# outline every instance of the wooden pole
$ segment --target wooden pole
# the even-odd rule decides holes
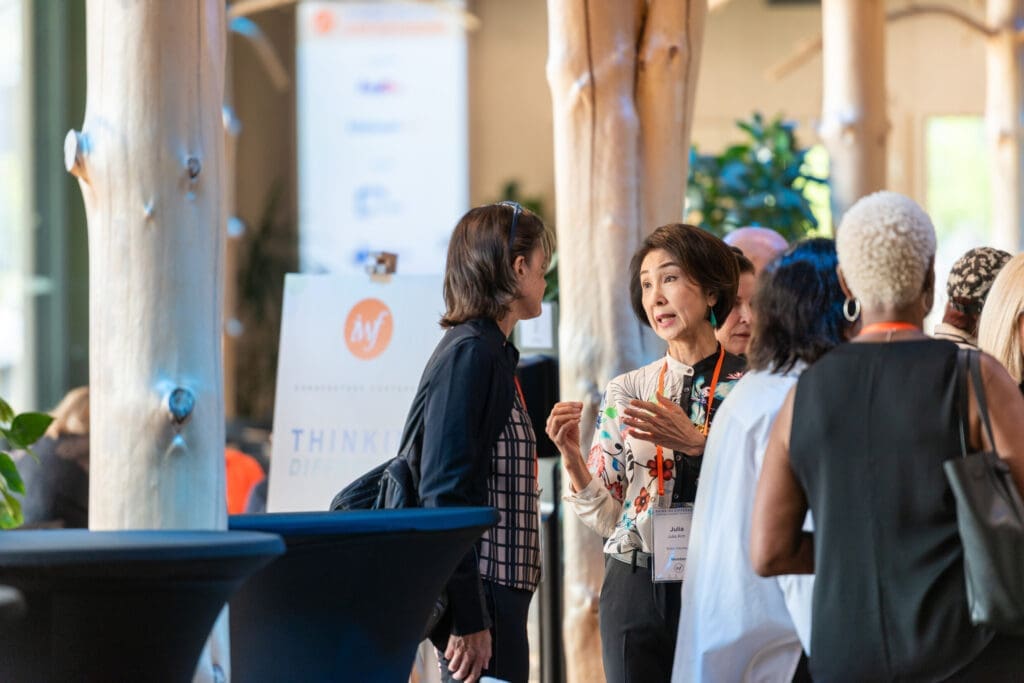
[[[707,7],[706,0],[632,0],[548,0],[549,56],[547,71],[553,100],[560,283],[560,377],[562,399],[584,401],[582,440],[587,449],[604,388],[611,378],[642,363],[642,328],[628,306],[628,260],[643,236],[661,223],[682,220],[696,75]],[[568,682],[603,681],[597,610],[604,569],[600,538],[571,514],[564,516],[565,608],[563,627]]]
[[[644,234],[665,223],[682,221],[684,215],[685,189],[687,183],[689,150],[704,28],[708,8],[705,2],[679,2],[675,0],[653,0],[649,3],[639,51],[636,98],[641,126],[642,200],[640,224]]]
[[[87,0],[87,100],[83,130],[69,132],[65,142],[65,167],[80,180],[89,226],[90,288],[90,528],[95,529],[226,529],[221,326],[225,212],[223,200],[224,137],[221,114],[224,91],[226,23],[222,0],[180,0],[174,3]],[[230,672],[225,611],[197,669],[197,680],[217,680]]]
[[[1021,183],[1024,178],[1021,149],[1022,139],[1020,120],[1022,113],[1021,101],[1022,53],[1016,30],[1024,21],[1024,3],[1020,0],[989,0],[987,7],[987,20],[994,33],[986,41],[986,125],[990,154],[992,218],[992,244],[1016,254],[1023,247],[1021,236],[1022,219]]]
[[[885,188],[886,180],[886,140],[889,128],[886,107],[885,66],[885,0],[822,0],[823,51],[823,110],[820,134],[830,154],[832,199],[834,224],[838,225],[842,213],[860,197]]]
[[[88,217],[90,252],[90,375],[91,395],[90,524],[93,529],[156,528],[225,528],[226,522],[224,471],[224,436],[220,335],[223,259],[223,177],[224,139],[221,116],[225,53],[224,5],[218,0],[184,0],[174,3],[126,3],[119,0],[89,0],[87,7],[87,105],[82,132],[69,132],[65,147],[66,167],[79,178]]]

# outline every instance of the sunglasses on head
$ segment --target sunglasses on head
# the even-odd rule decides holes
[[[514,242],[518,219],[523,210],[522,206],[518,202],[512,201],[500,201],[497,205],[511,207],[513,210],[513,214],[509,231],[508,246],[510,254],[511,253]]]

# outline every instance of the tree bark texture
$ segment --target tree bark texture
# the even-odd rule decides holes
[[[1016,253],[1022,246],[1021,232],[1022,220],[1021,183],[1024,178],[1021,149],[1022,135],[1020,120],[1022,113],[1022,93],[1021,80],[1024,69],[1022,50],[1016,28],[1024,24],[1024,3],[1020,0],[989,0],[987,7],[987,23],[995,32],[986,40],[986,125],[990,159],[992,216],[992,245]]]
[[[889,128],[886,104],[885,67],[885,0],[822,0],[823,41],[823,109],[820,133],[830,155],[833,222],[837,226],[844,211],[858,199],[873,192],[884,189],[886,184],[886,144]]]
[[[583,400],[582,447],[587,452],[604,387],[615,376],[643,362],[643,331],[628,305],[628,261],[644,236],[660,224],[682,221],[695,87],[707,5],[706,0],[548,0],[549,54],[547,73],[553,99],[560,293],[560,379],[562,400]],[[597,610],[603,571],[601,539],[570,513],[564,516],[565,613],[563,627],[568,682],[603,681]]]
[[[224,132],[222,122],[226,30],[224,3],[218,0],[181,0],[174,2],[126,2],[122,0],[87,0],[87,104],[82,132],[69,132],[64,152],[67,169],[79,178],[88,217],[90,262],[90,368],[91,402],[90,524],[93,529],[160,528],[225,528],[224,417],[220,336],[225,217],[223,199]]]

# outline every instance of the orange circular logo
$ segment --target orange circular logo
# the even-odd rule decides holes
[[[347,317],[344,330],[346,346],[353,355],[364,360],[370,360],[381,354],[389,345],[393,330],[393,316],[386,304],[379,299],[369,298],[360,301],[352,308]]]
[[[332,11],[328,9],[322,9],[315,14],[313,20],[313,25],[315,32],[321,35],[325,35],[329,33],[333,30],[335,23],[335,18]]]

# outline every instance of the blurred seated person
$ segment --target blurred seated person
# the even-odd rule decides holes
[[[265,477],[254,486],[253,486],[246,501],[244,512],[246,514],[255,514],[267,512],[267,504],[269,477]]]
[[[968,251],[953,264],[946,285],[948,299],[942,321],[934,329],[933,337],[951,341],[963,348],[977,348],[980,317],[988,294],[998,274],[1011,258],[1010,254],[1002,250],[988,247],[980,247]]]
[[[23,500],[24,528],[88,528],[89,469],[89,437],[90,419],[88,387],[78,387],[70,391],[50,413],[54,419],[44,436],[31,448],[36,458],[24,452],[16,455],[17,465],[25,486],[26,493]]]
[[[731,231],[723,238],[725,243],[732,247],[738,248],[753,263],[755,270],[755,276],[760,274],[769,263],[788,248],[788,243],[779,233],[772,229],[754,226],[738,228]]]
[[[265,472],[257,460],[253,457],[236,448],[227,445],[225,449],[225,461],[228,514],[240,514],[247,511],[247,502],[254,487],[266,478]]]

